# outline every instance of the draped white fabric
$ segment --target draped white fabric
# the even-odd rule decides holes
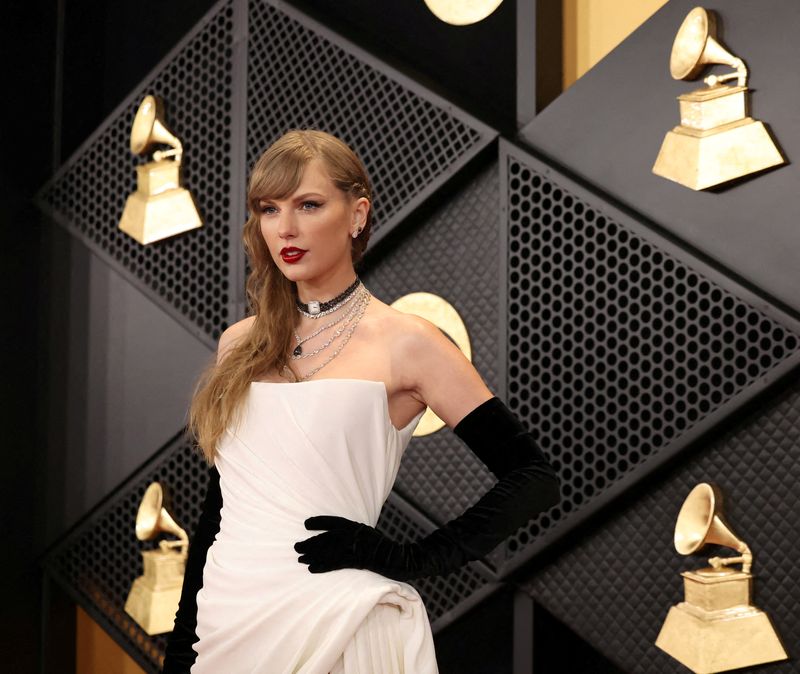
[[[422,599],[413,586],[364,569],[340,569],[320,574],[311,574],[292,545],[321,532],[305,530],[304,519],[316,515],[338,515],[374,526],[395,481],[401,457],[423,412],[402,429],[394,428],[389,417],[387,392],[383,382],[359,379],[328,378],[294,383],[252,382],[238,427],[228,429],[219,446],[217,462],[223,499],[220,530],[208,551],[198,603],[195,674],[438,674],[431,628]]]

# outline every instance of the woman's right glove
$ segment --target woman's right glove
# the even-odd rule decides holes
[[[216,466],[210,469],[208,487],[197,526],[189,547],[181,596],[176,614],[173,631],[168,635],[162,674],[188,674],[198,655],[191,646],[199,640],[196,634],[197,610],[196,596],[203,583],[203,572],[208,550],[220,528],[222,500],[220,485],[220,477]]]

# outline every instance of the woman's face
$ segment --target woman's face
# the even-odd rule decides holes
[[[324,165],[320,159],[313,159],[308,162],[296,191],[284,199],[264,199],[259,201],[260,213],[260,229],[273,260],[286,277],[293,281],[310,280],[329,272],[341,271],[342,266],[352,268],[351,249],[351,233],[365,222],[369,203],[366,198],[352,199],[335,186],[325,170]],[[296,256],[291,256],[290,248],[298,248],[305,252]]]

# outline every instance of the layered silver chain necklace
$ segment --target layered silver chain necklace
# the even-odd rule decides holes
[[[358,277],[345,291],[331,300],[324,302],[313,300],[305,304],[296,298],[296,307],[301,314],[309,318],[318,319],[352,303],[350,307],[335,319],[301,339],[295,330],[294,334],[297,344],[291,356],[292,360],[311,357],[316,355],[331,347],[334,341],[344,333],[340,343],[325,361],[301,377],[300,381],[308,379],[328,363],[336,357],[349,340],[365,311],[370,300],[371,295]],[[318,348],[307,353],[303,353],[302,344],[328,329],[342,322],[341,326],[335,330],[330,338]],[[286,366],[283,368],[293,375],[291,370]]]

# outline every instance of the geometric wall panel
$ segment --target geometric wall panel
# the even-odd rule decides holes
[[[513,569],[718,423],[754,395],[800,362],[800,327],[797,322],[693,256],[511,144],[501,140],[501,190],[508,233],[507,294],[508,404],[529,424],[562,478],[562,501],[534,518],[509,541],[507,570]]]
[[[791,660],[737,670],[744,673],[766,672],[780,674],[800,671],[800,641],[798,637],[798,606],[800,602],[800,568],[796,563],[796,552],[800,547],[800,509],[796,508],[800,472],[800,384],[795,380],[786,388],[770,396],[753,411],[739,417],[732,427],[709,445],[698,450],[679,465],[660,473],[618,504],[603,522],[584,527],[569,548],[552,557],[522,585],[528,593],[623,670],[632,674],[682,674],[688,670],[654,644],[670,606],[684,600],[682,571],[707,566],[707,559],[715,555],[732,556],[735,552],[712,544],[693,555],[683,557],[673,548],[672,533],[683,500],[697,483],[710,480],[721,484],[725,501],[725,512],[735,533],[753,550],[753,604],[768,614]]]
[[[323,129],[344,139],[363,160],[374,189],[374,222],[369,244],[375,245],[388,231],[496,137],[496,132],[478,120],[285,3],[252,0],[248,21],[247,158],[248,168],[277,137],[292,127]]]
[[[732,497],[730,514],[769,578],[757,580],[755,602],[770,612],[781,635],[791,636],[798,583],[786,541],[796,550],[797,513],[787,508],[797,483],[797,390],[710,447],[703,447],[703,437],[800,363],[800,323],[656,228],[501,138],[499,164],[484,171],[393,248],[372,248],[408,217],[496,140],[493,129],[287,4],[271,0],[221,0],[57,172],[37,197],[41,208],[209,347],[244,308],[242,240],[247,169],[275,138],[292,127],[324,129],[345,139],[364,161],[375,191],[372,245],[366,259],[365,283],[387,303],[410,291],[433,291],[453,304],[469,329],[475,367],[536,437],[560,474],[563,500],[522,527],[484,563],[474,562],[447,576],[416,581],[435,631],[497,587],[487,570],[503,577],[566,536],[615,499],[621,505],[681,451],[687,465],[661,477],[663,483],[530,579],[529,592],[627,671],[677,672],[676,664],[651,645],[667,607],[681,599],[677,573],[688,564],[670,548],[676,510],[694,482],[715,478]],[[141,550],[154,546],[134,538],[135,511],[149,482],[159,480],[167,487],[176,521],[193,533],[208,479],[204,463],[180,434],[59,541],[45,559],[46,570],[148,671],[157,671],[167,635],[148,637],[122,610],[132,582],[141,572]],[[168,125],[183,142],[183,181],[197,201],[204,227],[143,247],[117,228],[127,196],[136,188],[135,163],[128,146],[133,115],[146,92],[164,98]],[[378,525],[393,540],[413,540],[462,512],[495,482],[479,461],[446,430],[411,442]],[[619,543],[632,526],[650,539]],[[603,610],[611,597],[616,624],[608,625]]]
[[[213,345],[234,314],[240,276],[239,255],[230,255],[231,244],[241,251],[241,239],[231,231],[239,226],[231,200],[232,174],[233,22],[233,3],[219,2],[62,167],[38,195],[38,204],[57,222],[65,227],[208,345]],[[204,222],[203,227],[144,246],[117,227],[128,195],[136,189],[135,164],[147,161],[131,154],[129,143],[132,122],[143,96],[149,92],[164,98],[167,124],[183,143],[182,171],[184,186],[193,194]]]

